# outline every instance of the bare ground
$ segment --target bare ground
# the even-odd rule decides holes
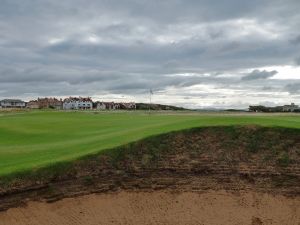
[[[272,196],[274,195],[252,192],[238,192],[232,193],[224,191],[209,191],[201,193],[191,192],[176,193],[171,191],[139,192],[132,192],[122,191],[118,193],[102,194],[96,194],[64,199],[53,203],[35,202],[30,202],[26,207],[12,208],[5,212],[0,212],[0,225],[82,225],[112,225],[178,225],[246,225],[300,225],[300,198],[288,198],[280,195]]]

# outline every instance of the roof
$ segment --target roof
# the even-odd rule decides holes
[[[1,102],[16,102],[23,103],[25,102],[19,99],[4,99],[0,101]]]
[[[64,102],[68,102],[77,101],[88,102],[92,102],[92,99],[88,97],[85,98],[81,97],[77,98],[79,97],[71,97],[64,99],[63,103]]]

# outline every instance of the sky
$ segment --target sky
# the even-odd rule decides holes
[[[246,108],[250,105],[262,104],[270,106],[286,104],[293,102],[300,105],[300,0],[137,0],[0,0],[0,98],[19,98],[27,100],[43,97],[89,96],[98,101],[126,101],[149,102],[149,89],[153,90],[152,102],[168,104],[190,108]]]

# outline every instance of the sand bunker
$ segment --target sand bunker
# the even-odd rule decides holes
[[[108,225],[112,224],[117,225],[185,225],[239,225],[243,224],[248,225],[300,225],[300,197],[290,198],[278,195],[274,196],[272,195],[253,192],[234,193],[230,193],[223,191],[210,191],[202,193],[191,192],[177,193],[170,191],[142,192],[123,192],[108,194],[95,194],[66,199],[53,203],[31,202],[25,207],[13,208],[0,213],[0,225],[82,225]]]

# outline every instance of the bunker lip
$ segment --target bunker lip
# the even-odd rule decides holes
[[[215,127],[197,128],[169,133],[152,137],[127,145],[105,151],[100,154],[86,157],[66,164],[57,164],[51,167],[41,169],[30,174],[21,174],[6,178],[1,178],[0,189],[0,210],[5,210],[9,208],[25,204],[29,201],[40,201],[53,202],[65,198],[94,193],[118,192],[123,190],[132,192],[139,191],[153,192],[159,190],[170,190],[182,193],[187,192],[201,192],[209,190],[235,192],[251,191],[292,197],[300,197],[300,131],[286,128],[272,128],[253,126],[228,126],[226,127]]]

